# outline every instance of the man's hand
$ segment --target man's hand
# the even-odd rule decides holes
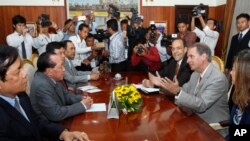
[[[148,74],[150,82],[154,85],[159,87],[160,85],[161,87],[161,77],[158,72],[157,70],[156,72],[156,76],[152,75],[154,74],[148,73]]]
[[[91,62],[87,59],[85,59],[81,62],[83,63],[81,64],[90,65]]]
[[[166,77],[161,79],[161,87],[165,89],[171,93],[175,95],[177,95],[177,94],[180,90],[179,83],[175,75],[174,80],[175,81],[172,81]]]
[[[89,109],[93,103],[93,99],[92,98],[88,96],[84,96],[81,102],[83,104],[86,106],[86,109]]]
[[[149,80],[148,79],[144,79],[142,82],[142,85],[145,87],[150,88],[154,87],[153,83]]]
[[[90,76],[91,80],[98,80],[100,76],[100,73],[98,72],[91,72]]]
[[[69,141],[75,141],[73,140],[82,141],[90,141],[87,134],[83,132],[76,131],[70,132],[66,130],[64,131],[60,134],[60,140]]]

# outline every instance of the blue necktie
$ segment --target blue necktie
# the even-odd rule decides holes
[[[238,41],[241,41],[242,39],[242,35],[243,37],[242,33],[240,33],[238,39]]]

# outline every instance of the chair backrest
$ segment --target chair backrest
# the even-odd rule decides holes
[[[37,67],[37,62],[39,55],[35,53],[34,52],[31,56],[30,60],[33,64],[36,69]]]
[[[212,56],[212,64],[216,66],[221,72],[224,72],[224,62],[217,56]]]
[[[30,60],[25,59],[23,60],[22,61],[22,69],[27,73],[28,79],[27,85],[26,92],[29,96],[30,93],[30,89],[32,81],[34,77],[34,75],[36,71],[36,69],[33,64]]]

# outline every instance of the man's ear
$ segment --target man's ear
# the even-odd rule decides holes
[[[0,90],[4,89],[3,88],[3,82],[4,81],[0,80]]]

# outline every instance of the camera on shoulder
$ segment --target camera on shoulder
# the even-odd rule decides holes
[[[206,12],[205,8],[204,10],[204,5],[202,3],[200,4],[199,5],[194,7],[192,11],[192,16],[197,16],[199,14],[205,14]]]
[[[172,34],[168,35],[164,34],[163,35],[161,42],[161,46],[169,47],[172,43],[172,41],[178,37],[178,35],[176,34]]]

